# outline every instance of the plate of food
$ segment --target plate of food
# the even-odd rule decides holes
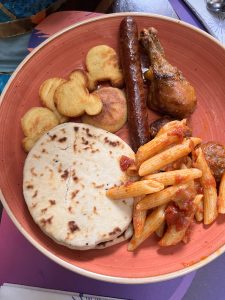
[[[8,214],[22,234],[38,249],[52,260],[73,271],[96,279],[118,283],[148,283],[169,279],[186,274],[210,262],[225,250],[225,126],[224,108],[225,50],[221,44],[209,35],[188,24],[162,16],[136,13],[122,13],[103,16],[75,24],[54,35],[34,50],[20,65],[12,76],[1,97],[0,117],[1,155],[1,168],[0,181],[2,202]]]

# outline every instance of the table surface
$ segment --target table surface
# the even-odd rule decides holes
[[[188,300],[203,299],[212,300],[216,299],[220,300],[225,299],[225,286],[222,279],[225,274],[224,268],[225,262],[225,255],[221,256],[211,263],[196,272],[191,273],[183,277],[161,283],[130,286],[105,283],[86,278],[65,269],[53,262],[39,252],[24,238],[16,228],[7,215],[5,211],[3,211],[0,230],[0,285],[6,282],[56,289],[71,291],[129,299],[138,299],[177,300],[181,299]],[[76,22],[84,18],[94,16],[89,13],[74,12],[63,12],[64,16],[59,18],[57,23],[58,27],[52,26],[53,22],[47,19],[37,27],[39,29],[34,31],[29,45],[30,51],[47,37],[43,36],[40,31],[50,24],[53,33],[64,27],[69,25],[66,20],[70,20],[70,22]],[[106,12],[131,11],[130,7],[135,7],[135,11],[143,11],[143,6],[145,11],[151,11],[150,1],[123,1],[108,1],[110,6],[100,3],[97,8],[98,11],[103,8]],[[192,14],[182,1],[174,0],[169,0],[175,10],[179,18],[204,30],[203,26]],[[58,18],[52,15],[47,18]]]

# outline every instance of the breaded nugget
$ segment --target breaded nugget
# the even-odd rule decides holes
[[[90,49],[87,54],[86,59],[86,65],[88,72],[89,83],[88,87],[90,91],[95,90],[98,82],[103,81],[110,81],[112,86],[119,88],[123,86],[123,75],[121,70],[119,66],[119,62],[118,57],[114,49],[106,45],[99,45]]]
[[[44,81],[40,87],[39,91],[39,95],[42,103],[43,105],[53,111],[59,120],[60,123],[64,123],[64,122],[68,121],[68,117],[66,117],[60,114],[57,110],[54,103],[54,95],[56,88],[66,81],[65,79],[54,77],[56,78],[51,78]]]
[[[87,88],[88,82],[87,74],[81,70],[76,70],[70,74],[69,80],[59,86],[56,90],[54,95],[55,103],[57,110],[63,115],[70,117],[76,117],[81,115],[85,113],[85,112],[90,115],[95,115],[101,112],[102,107],[102,103],[98,95],[90,94]]]
[[[59,122],[56,116],[52,111],[47,108],[39,107],[33,107],[25,113],[21,120],[21,124],[23,132],[25,136],[25,137],[22,142],[24,150],[28,153],[38,139],[46,132],[53,128],[59,124]]]

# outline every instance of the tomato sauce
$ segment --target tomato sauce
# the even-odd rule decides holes
[[[120,159],[120,166],[121,170],[125,172],[130,166],[134,164],[134,160],[126,156],[122,155]]]

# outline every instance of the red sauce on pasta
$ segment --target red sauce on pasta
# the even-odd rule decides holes
[[[122,171],[126,171],[130,166],[134,164],[134,160],[126,156],[122,155],[120,159],[120,167]]]
[[[176,230],[179,231],[185,228],[189,224],[190,220],[190,215],[192,214],[193,210],[193,205],[191,200],[187,199],[186,199],[179,203],[179,206],[175,203],[169,205],[166,210],[166,221],[168,225],[168,226],[173,225],[177,226],[176,227]]]

